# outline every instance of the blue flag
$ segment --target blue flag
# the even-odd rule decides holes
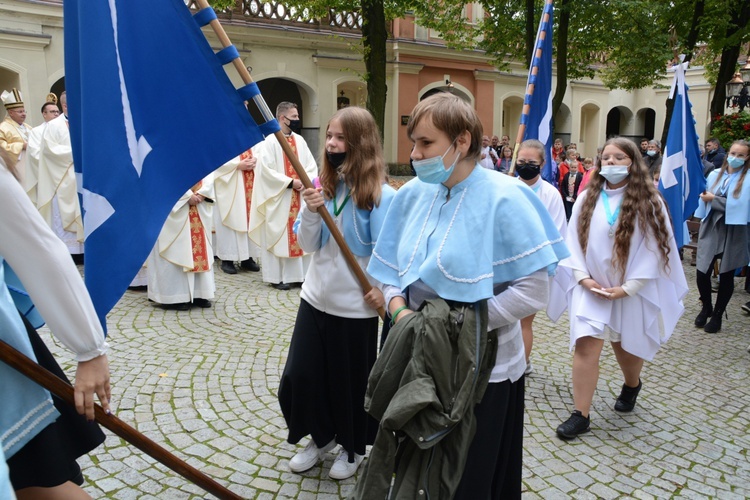
[[[692,110],[688,95],[688,88],[685,83],[685,71],[688,63],[680,63],[673,67],[675,74],[672,90],[674,105],[662,162],[659,183],[659,188],[665,199],[671,215],[676,243],[679,249],[684,245],[688,236],[685,223],[697,208],[700,194],[704,190],[706,185]]]
[[[106,331],[106,315],[117,302],[147,258],[174,203],[194,184],[227,161],[262,140],[263,135],[243,104],[253,89],[235,89],[222,67],[238,52],[233,46],[215,55],[199,27],[215,17],[211,9],[204,9],[193,17],[183,0],[115,0],[88,2],[81,0],[65,0],[64,5],[66,87],[73,157],[83,201],[85,240],[85,281],[100,320]],[[279,129],[274,120],[264,125],[266,132]]]
[[[524,104],[529,106],[529,112],[521,115],[521,123],[526,125],[524,139],[536,139],[545,144],[546,160],[542,173],[542,178],[552,184],[557,185],[554,160],[552,156],[553,139],[552,104],[552,50],[553,2],[546,2],[538,29],[533,60],[529,72],[526,94]],[[530,84],[534,85],[533,95],[528,94]],[[534,75],[534,68],[538,69]]]

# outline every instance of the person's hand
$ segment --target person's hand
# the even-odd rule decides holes
[[[252,171],[255,167],[257,163],[257,159],[253,157],[249,157],[240,161],[238,165],[237,169],[241,171]]]
[[[705,191],[699,195],[702,201],[706,203],[711,203],[712,201],[715,197],[714,193],[713,193],[709,191]]]
[[[384,297],[381,291],[376,287],[372,287],[368,293],[364,295],[364,299],[368,306],[375,310],[377,310],[382,307],[384,307],[385,302]]]
[[[28,144],[25,140],[23,146],[23,148],[21,149],[26,150],[28,145]]]
[[[199,203],[203,202],[204,198],[202,195],[198,194],[193,194],[188,201],[188,204],[192,206],[198,205]]]
[[[319,208],[324,205],[324,200],[323,196],[321,192],[322,188],[314,189],[316,188],[310,188],[302,190],[302,195],[305,202],[309,210],[313,212],[317,213]]]
[[[302,191],[302,190],[304,187],[302,183],[299,179],[294,179],[292,184],[292,188],[297,191]]]
[[[110,376],[107,355],[101,355],[88,361],[78,363],[75,377],[74,396],[76,409],[79,414],[86,416],[87,420],[94,421],[94,394],[97,395],[102,407],[106,413],[110,413],[110,401],[111,397]]]
[[[601,285],[598,284],[594,279],[590,278],[587,278],[580,281],[579,284],[585,288],[590,291],[591,290],[595,288],[598,289],[602,289]]]
[[[623,298],[627,296],[627,294],[622,287],[618,286],[618,287],[607,288],[603,289],[611,295],[603,298],[610,300],[614,300]]]

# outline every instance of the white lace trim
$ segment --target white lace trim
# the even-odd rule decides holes
[[[26,414],[23,418],[12,427],[8,431],[2,435],[3,450],[6,452],[26,436],[40,424],[44,420],[56,411],[50,400],[45,400]],[[33,418],[34,419],[26,428],[22,433],[18,434],[12,439],[7,438],[13,434],[28,421]],[[46,407],[48,409],[35,417],[35,415]]]

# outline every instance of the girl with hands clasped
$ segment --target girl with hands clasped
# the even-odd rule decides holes
[[[633,410],[641,387],[640,374],[645,360],[651,360],[661,345],[667,341],[684,309],[682,301],[688,290],[666,208],[634,143],[624,138],[612,138],[605,143],[600,167],[595,167],[587,189],[580,196],[573,208],[566,239],[572,256],[559,263],[565,274],[572,277],[565,290],[565,298],[553,291],[549,312],[553,319],[559,318],[565,307],[569,309],[571,346],[574,351],[572,380],[575,410],[569,419],[557,428],[557,435],[564,439],[571,439],[590,430],[590,410],[599,375],[599,359],[605,340],[609,340],[624,377],[624,384],[614,406],[615,411],[628,412]]]
[[[700,195],[701,201],[694,215],[702,219],[699,232],[696,261],[696,280],[703,308],[695,319],[695,326],[704,328],[706,333],[717,333],[721,328],[722,316],[733,294],[735,270],[746,265],[750,259],[748,251],[748,234],[747,225],[750,221],[750,183],[745,178],[750,167],[750,144],[742,139],[733,143],[725,159],[721,169],[712,171],[707,178],[707,190]],[[715,261],[720,258],[719,285],[715,307],[712,304],[710,274]]]
[[[342,447],[328,474],[333,479],[346,479],[356,472],[364,457],[366,445],[373,444],[377,423],[364,412],[364,400],[368,376],[377,356],[378,308],[385,304],[377,281],[369,279],[374,286],[364,297],[360,284],[318,213],[322,210],[328,210],[362,269],[366,268],[386,213],[395,192],[386,182],[386,173],[379,133],[374,120],[367,110],[348,106],[334,114],[328,124],[318,188],[303,189],[302,197],[305,203],[295,226],[300,246],[307,252],[314,252],[301,292],[301,302],[293,333],[287,361],[280,383],[279,402],[289,430],[287,441],[293,444],[310,434],[308,445],[289,461],[292,472],[303,472],[313,467],[338,443]]]

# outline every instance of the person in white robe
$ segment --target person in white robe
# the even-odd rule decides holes
[[[599,360],[605,340],[610,341],[625,380],[613,409],[619,412],[632,412],[642,386],[641,377],[644,361],[651,361],[660,347],[670,338],[684,309],[682,300],[689,291],[675,242],[667,210],[662,198],[654,186],[647,168],[634,142],[624,138],[612,138],[605,144],[600,167],[596,167],[587,188],[579,197],[573,209],[566,240],[572,256],[560,262],[561,270],[571,279],[564,289],[552,288],[548,313],[556,321],[567,306],[570,323],[570,349],[575,349],[573,363],[573,397],[575,408],[570,418],[557,428],[558,437],[571,439],[590,430],[590,411],[599,376]]]
[[[210,299],[214,298],[215,286],[212,264],[214,257],[211,244],[213,189],[213,184],[209,176],[191,188],[177,201],[166,220],[155,245],[147,259],[148,275],[148,298],[166,309],[187,310],[192,306],[204,308],[211,307]]]
[[[523,142],[519,148],[516,169],[520,180],[531,188],[541,200],[554,222],[560,234],[564,236],[567,230],[567,220],[564,205],[559,191],[551,184],[543,180],[541,176],[541,171],[546,161],[545,148],[544,144],[537,140],[531,139]],[[533,324],[535,313],[522,319],[521,323],[526,361],[525,374],[529,374],[534,370],[530,360],[530,356],[533,344]],[[554,282],[549,285],[554,286]]]
[[[81,211],[77,190],[67,113],[66,96],[64,92],[59,99],[64,113],[47,123],[41,139],[37,188],[37,207],[45,220],[66,245],[71,255],[79,255],[84,253],[83,239],[84,235]]]
[[[264,141],[253,147],[253,154],[257,159],[255,184],[253,190],[249,231],[251,239],[261,248],[262,276],[264,282],[270,283],[279,290],[288,290],[291,283],[302,283],[310,263],[311,255],[304,252],[300,247],[293,229],[301,204],[301,193],[303,186],[289,159],[285,155],[275,136],[268,136]],[[293,131],[299,128],[299,114],[295,103],[283,102],[277,106],[276,115],[284,135],[308,175],[311,179],[317,176],[317,164],[303,137]]]
[[[215,253],[222,262],[221,267],[222,271],[228,274],[237,274],[235,262],[239,262],[241,269],[257,272],[261,269],[255,261],[260,255],[260,248],[250,240],[248,231],[249,227],[250,211],[257,159],[252,156],[252,151],[248,150],[225,164],[214,172],[214,189],[216,197],[214,210],[215,248]]]
[[[46,101],[41,110],[43,119],[43,123],[31,129],[29,134],[26,159],[26,170],[23,187],[36,207],[37,201],[37,193],[38,173],[41,150],[41,140],[48,122],[60,115],[60,111],[57,105],[57,98],[54,93],[50,93],[47,97]]]

